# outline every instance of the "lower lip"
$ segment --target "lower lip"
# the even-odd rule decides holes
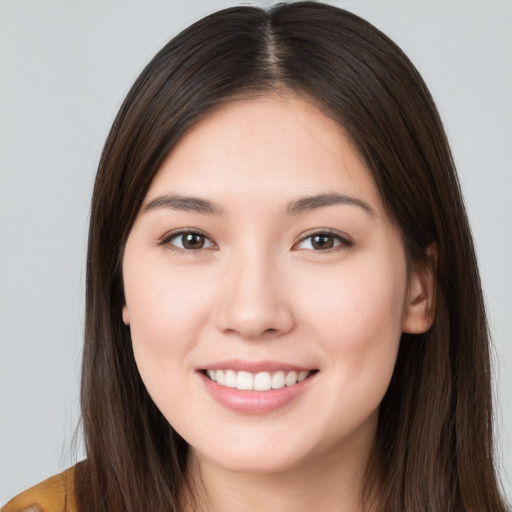
[[[250,414],[263,414],[275,411],[287,405],[300,395],[304,393],[316,376],[316,372],[312,374],[302,382],[289,386],[278,389],[266,391],[244,391],[220,385],[210,379],[201,372],[197,372],[203,383],[209,393],[219,404],[228,409],[239,413]]]

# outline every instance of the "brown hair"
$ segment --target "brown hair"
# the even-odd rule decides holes
[[[123,248],[149,186],[162,161],[191,126],[214,109],[236,97],[286,90],[314,99],[326,113],[345,127],[370,169],[390,216],[400,228],[409,261],[433,265],[426,249],[434,243],[437,248],[435,322],[425,335],[403,335],[393,378],[380,408],[378,431],[367,477],[368,496],[377,494],[378,511],[504,511],[493,464],[491,385],[488,332],[474,248],[449,147],[432,97],[416,69],[396,45],[369,23],[342,9],[314,2],[293,2],[266,10],[250,7],[231,8],[213,14],[192,25],[169,42],[144,69],[124,101],[105,144],[96,179],[92,203],[87,268],[86,321],[81,400],[87,460],[77,468],[78,495],[81,512],[178,511],[187,461],[187,445],[168,423],[151,400],[139,376],[132,351],[129,328],[122,323],[121,312],[124,301],[121,263]]]

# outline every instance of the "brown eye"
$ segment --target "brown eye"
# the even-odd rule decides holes
[[[182,231],[174,234],[165,240],[164,243],[169,244],[178,249],[191,251],[205,249],[214,247],[213,242],[205,235],[201,233],[189,231]]]
[[[353,242],[346,238],[340,235],[328,232],[318,232],[305,237],[294,246],[295,249],[308,250],[319,252],[327,252],[333,249],[342,249],[343,247],[348,248],[353,246]]]
[[[311,245],[314,249],[318,250],[322,250],[331,249],[334,245],[335,241],[333,236],[327,235],[316,235],[311,237]]]
[[[190,233],[188,234],[181,235],[182,240],[182,244],[185,249],[194,249],[194,250],[203,248],[205,243],[205,236],[194,233]]]

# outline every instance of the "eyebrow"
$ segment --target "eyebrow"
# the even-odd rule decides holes
[[[348,195],[336,193],[326,193],[297,199],[288,204],[286,211],[289,215],[296,215],[305,213],[327,207],[340,204],[360,207],[373,218],[377,217],[375,210],[367,203],[357,198]]]
[[[340,204],[360,207],[373,218],[377,217],[374,209],[368,204],[360,199],[345,194],[333,193],[325,193],[301,198],[291,201],[287,206],[285,211],[289,215],[298,215],[323,208]],[[158,196],[145,205],[142,210],[145,213],[149,211],[162,208],[196,213],[200,214],[219,215],[224,212],[222,206],[217,203],[208,200],[190,196],[184,196],[176,194],[168,194]]]
[[[219,204],[203,199],[194,197],[171,194],[158,196],[143,207],[143,212],[145,213],[149,211],[161,208],[204,214],[217,215],[223,213],[223,209]]]

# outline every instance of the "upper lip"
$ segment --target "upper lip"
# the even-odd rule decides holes
[[[315,368],[278,361],[269,360],[255,361],[250,361],[238,359],[232,359],[230,360],[224,360],[198,367],[197,370],[224,370],[245,371],[250,373],[282,371],[313,371]]]

